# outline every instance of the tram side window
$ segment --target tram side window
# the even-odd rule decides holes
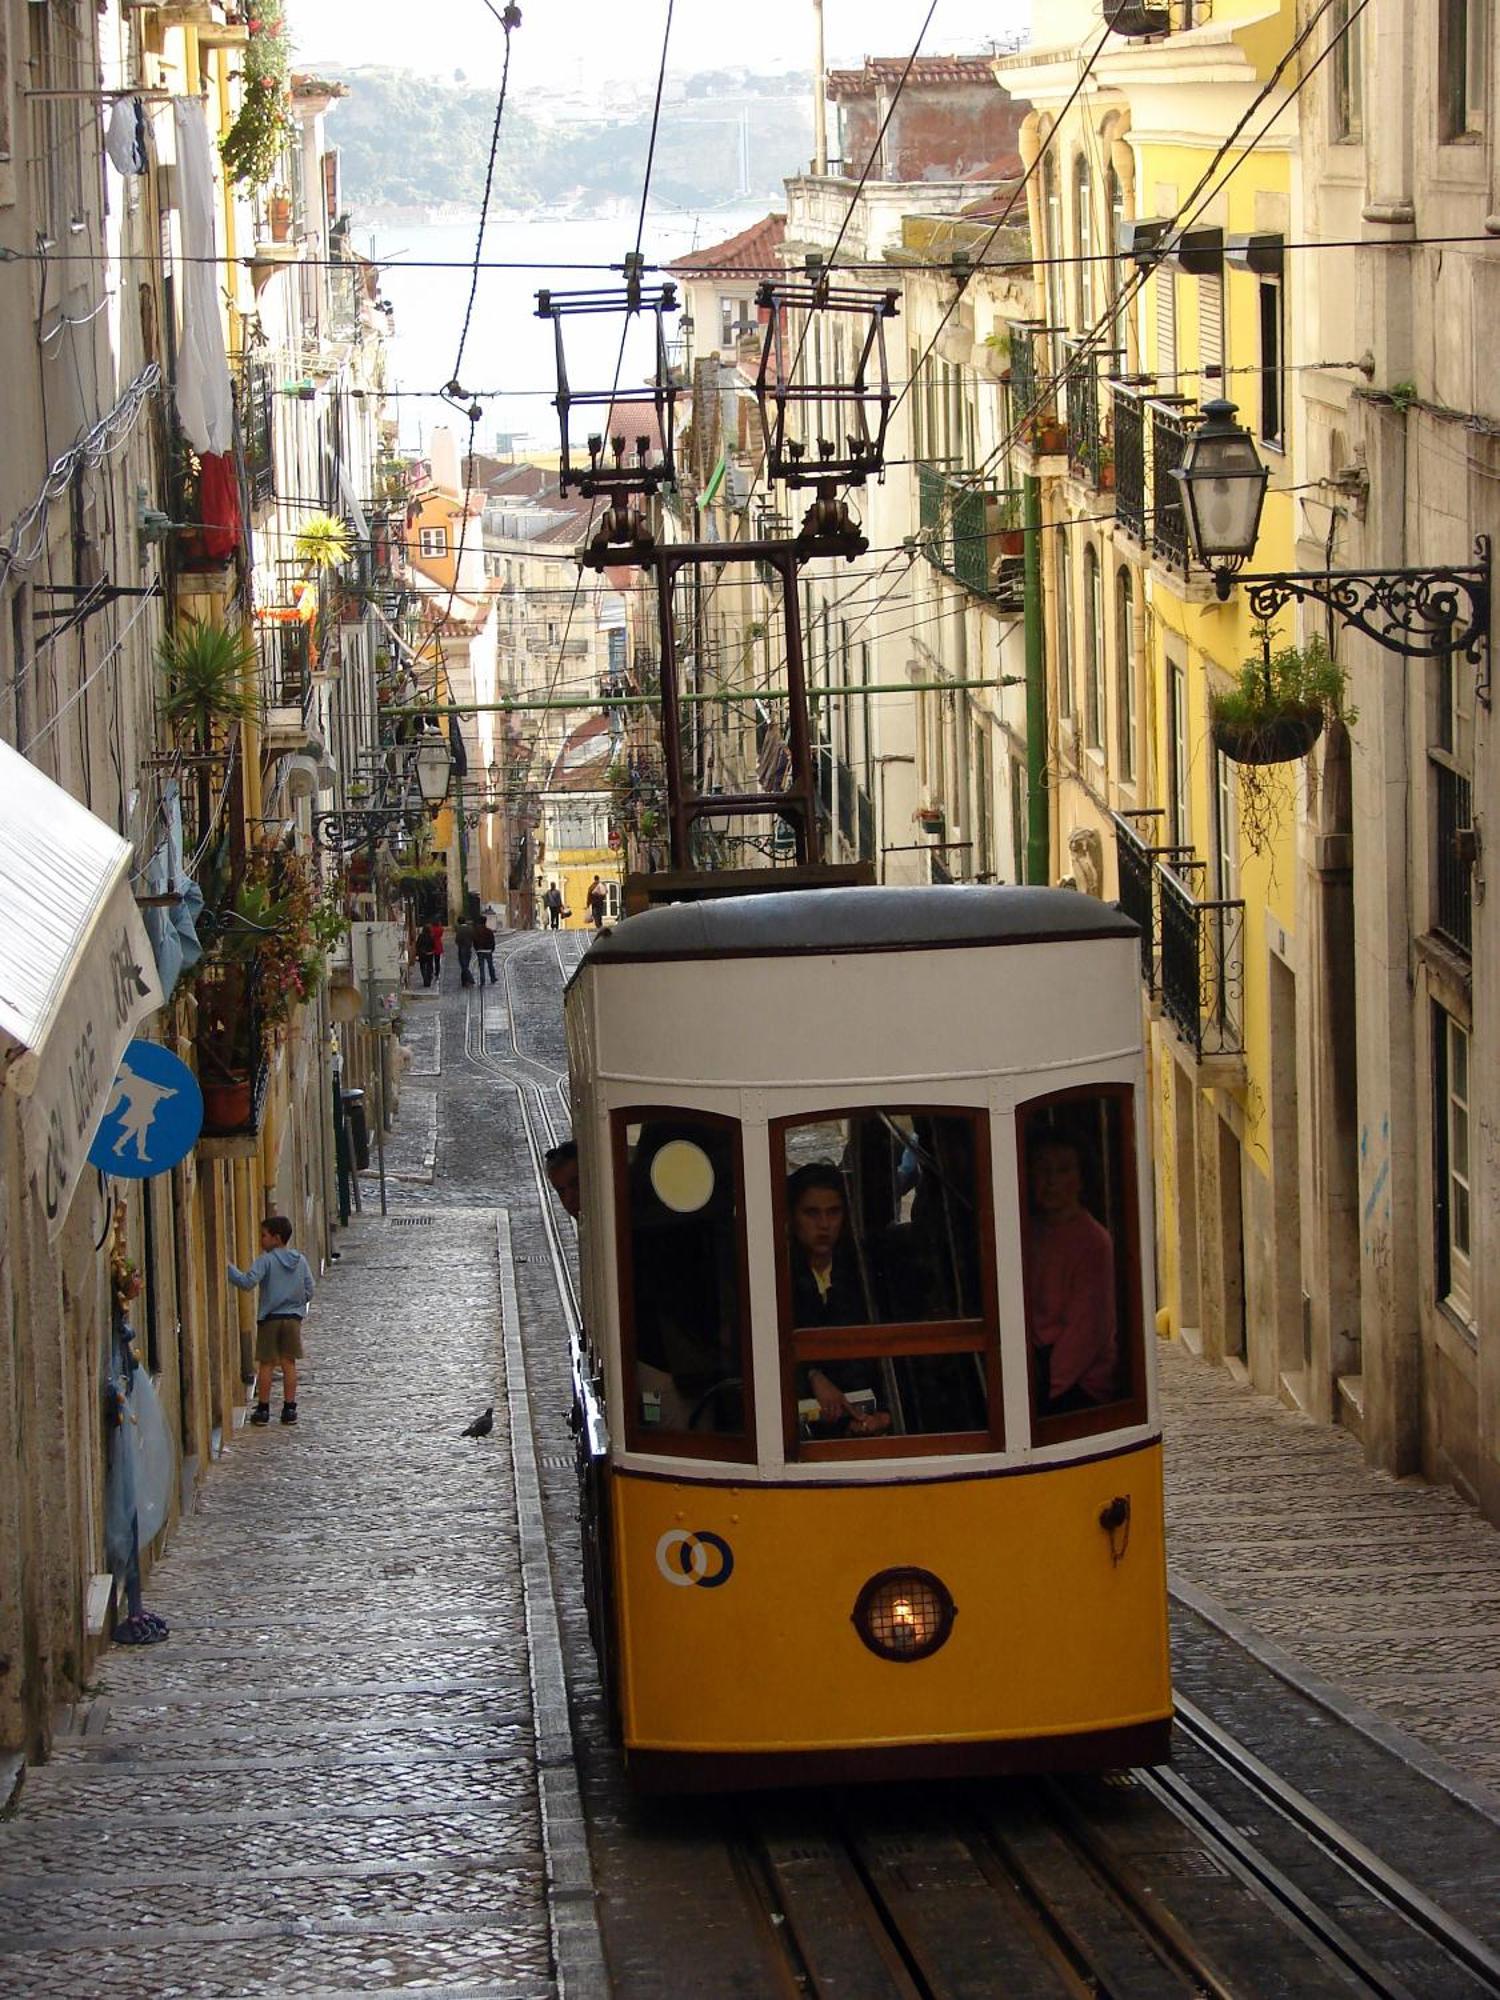
[[[1123,1087],[1045,1100],[1019,1112],[1023,1198],[1023,1267],[1033,1416],[1042,1439],[1083,1434],[1140,1420],[1144,1412],[1137,1215],[1129,1089]]]
[[[730,1121],[674,1112],[618,1119],[617,1133],[622,1241],[622,1303],[628,1304],[626,1366],[634,1371],[630,1428],[634,1445],[648,1450],[654,1438],[670,1438],[673,1451],[744,1437],[747,1398],[741,1265],[742,1203],[737,1127]]]
[[[903,1437],[952,1438],[955,1449],[990,1444],[995,1317],[988,1228],[989,1170],[987,1135],[974,1113],[892,1109],[789,1122],[779,1126],[785,1176],[784,1341],[796,1438],[804,1445]]]

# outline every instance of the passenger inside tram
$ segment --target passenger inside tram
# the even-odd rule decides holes
[[[631,1125],[626,1131],[627,1187],[631,1252],[631,1307],[639,1423],[649,1431],[743,1434],[744,1402],[741,1357],[742,1307],[739,1270],[739,1231],[733,1137],[726,1126],[685,1119]]]
[[[1025,1286],[1036,1412],[1045,1418],[1090,1409],[1115,1400],[1119,1392],[1116,1262],[1112,1234],[1088,1207],[1088,1196],[1099,1180],[1095,1151],[1080,1132],[1064,1124],[1033,1122],[1028,1130],[1026,1157],[1029,1209],[1025,1243]]]
[[[788,1179],[787,1196],[794,1326],[801,1327],[858,1325],[871,1317],[858,1263],[845,1233],[848,1205],[844,1176],[832,1165],[812,1163],[795,1170]],[[807,1418],[824,1435],[875,1436],[891,1429],[891,1415],[882,1405],[875,1364],[858,1359],[810,1361],[796,1371],[799,1407],[815,1401],[818,1415]]]
[[[846,1337],[825,1358],[810,1353],[805,1337],[797,1341],[796,1390],[801,1433],[811,1439],[973,1432],[988,1428],[979,1234],[975,1196],[975,1123],[972,1116],[875,1111],[787,1126],[787,1240],[793,1328],[883,1329],[867,1355]],[[904,1354],[892,1329],[971,1321],[972,1351]]]

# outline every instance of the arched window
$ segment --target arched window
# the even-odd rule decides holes
[[[1115,643],[1117,687],[1118,747],[1119,776],[1123,782],[1133,783],[1136,777],[1138,743],[1137,680],[1132,573],[1128,566],[1122,564],[1117,571],[1115,598]]]
[[[1104,265],[1107,294],[1112,314],[1117,314],[1122,279],[1119,257],[1121,224],[1125,221],[1125,202],[1123,185],[1112,164],[1106,169],[1105,192],[1108,238],[1108,262]],[[1112,344],[1117,347],[1124,345],[1124,327],[1116,323]]]
[[[1043,154],[1042,175],[1045,243],[1047,312],[1049,325],[1056,327],[1066,323],[1066,309],[1063,276],[1065,267],[1061,261],[1065,254],[1062,198],[1056,158],[1049,141],[1048,150]]]
[[[1093,328],[1099,292],[1096,267],[1092,260],[1097,250],[1090,168],[1086,156],[1080,153],[1074,161],[1074,213],[1077,325],[1080,331],[1086,332]]]
[[[1056,571],[1057,598],[1056,613],[1057,655],[1059,699],[1076,728],[1078,712],[1077,692],[1075,683],[1071,626],[1071,563],[1066,528],[1058,535]]]
[[[1091,749],[1100,750],[1103,746],[1103,677],[1102,666],[1103,616],[1102,575],[1097,552],[1091,543],[1084,550],[1084,728],[1086,745]]]

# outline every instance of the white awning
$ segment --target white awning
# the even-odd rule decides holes
[[[130,884],[131,845],[9,746],[0,741],[0,1066],[5,1084],[24,1100],[23,1121],[29,1163],[47,1219],[49,1239],[60,1230],[111,1092],[119,1062],[138,1025],[163,1005],[153,954]]]

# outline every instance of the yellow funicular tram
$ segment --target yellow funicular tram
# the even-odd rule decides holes
[[[1171,1718],[1158,1406],[1142,1288],[1151,1253],[1137,932],[1115,909],[1066,890],[861,887],[717,899],[649,909],[595,942],[569,985],[565,1012],[583,1191],[585,1335],[574,1358],[591,1622],[632,1780],[645,1789],[758,1786],[815,1780],[1107,1767],[1164,1758]]]
[[[622,293],[539,294],[538,312],[556,322],[562,485],[605,503],[583,565],[635,567],[655,587],[659,656],[654,665],[672,866],[626,880],[627,920],[591,945],[565,996],[574,1128],[581,1166],[584,1329],[573,1357],[587,1587],[593,1634],[632,1780],[644,1788],[731,1788],[825,1779],[1117,1766],[1165,1756],[1171,1719],[1158,1408],[1142,1290],[1150,1255],[1138,934],[1119,912],[1079,894],[1043,888],[830,886],[864,870],[825,866],[800,626],[798,573],[813,558],[854,559],[867,543],[841,492],[880,476],[892,402],[883,337],[897,294],[854,290],[824,269],[758,290],[765,339],[757,385],[769,481],[814,497],[795,538],[694,542],[667,538],[660,497],[674,482],[674,389],[662,325],[676,297],[629,266]],[[679,658],[678,629],[704,575],[761,578],[775,675],[740,682],[695,636]],[[627,396],[568,388],[564,322],[609,307],[654,325],[655,381]],[[856,361],[849,384],[811,379],[801,364],[815,322],[831,318]],[[570,410],[607,405],[613,437],[590,436],[587,464],[570,455]],[[641,430],[631,454],[622,401]]]

